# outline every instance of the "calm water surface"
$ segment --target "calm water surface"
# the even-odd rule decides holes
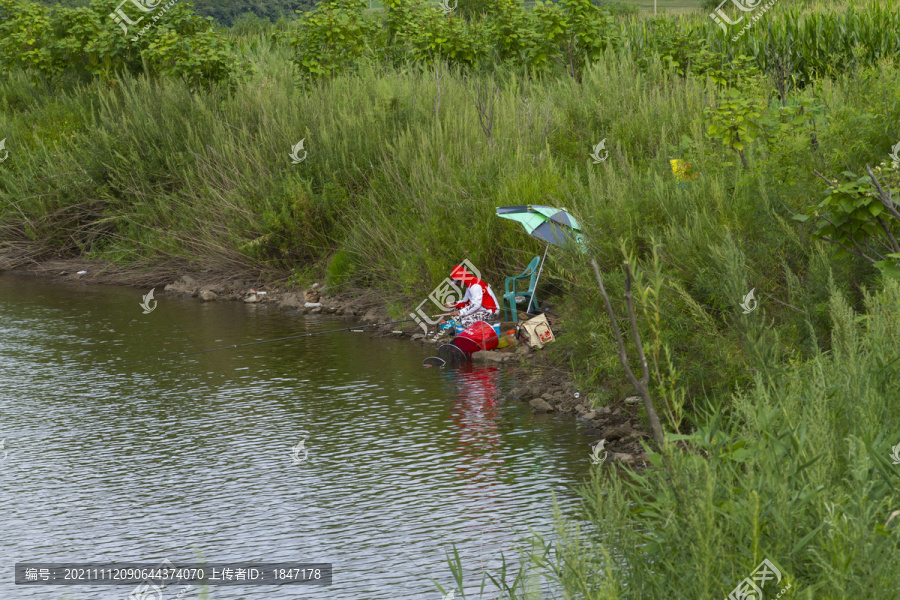
[[[349,322],[327,317],[290,317],[272,307],[161,297],[155,310],[146,316],[138,305],[145,290],[89,285],[64,285],[20,275],[0,274],[0,437],[6,444],[0,455],[0,599],[124,600],[133,589],[126,586],[26,587],[12,584],[15,562],[146,562],[173,561],[332,562],[335,582],[329,587],[266,586],[208,587],[210,600],[273,600],[303,598],[354,600],[441,600],[433,579],[450,589],[453,582],[444,554],[456,543],[473,585],[481,566],[496,567],[501,550],[507,555],[529,528],[551,531],[553,493],[566,511],[577,501],[569,487],[586,479],[590,463],[587,440],[570,418],[533,416],[527,404],[502,402],[515,376],[507,367],[476,368],[466,372],[423,368],[420,361],[434,351],[405,341],[344,332],[166,360],[129,364],[153,357],[348,326]],[[303,439],[308,459],[296,464],[291,450]],[[197,587],[181,598],[202,598]]]

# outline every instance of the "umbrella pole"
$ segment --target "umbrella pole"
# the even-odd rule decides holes
[[[530,314],[530,310],[533,299],[534,294],[536,291],[539,280],[548,249],[549,249],[549,244],[547,244],[539,269],[535,282],[535,285],[530,298],[529,299],[529,304],[525,312]]]

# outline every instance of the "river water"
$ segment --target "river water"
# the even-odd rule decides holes
[[[529,528],[551,532],[554,493],[565,513],[577,502],[572,486],[588,478],[589,442],[570,418],[533,415],[527,404],[501,401],[515,380],[510,366],[474,368],[467,372],[421,367],[421,361],[435,351],[402,340],[349,331],[165,360],[133,363],[155,357],[348,326],[353,323],[323,316],[291,317],[272,307],[161,296],[154,311],[145,315],[138,304],[146,290],[85,284],[60,284],[27,276],[0,273],[0,501],[0,599],[126,600],[134,586],[16,586],[12,575],[15,562],[150,562],[333,563],[331,586],[212,586],[182,591],[180,598],[241,599],[442,600],[434,579],[450,590],[454,582],[444,554],[457,545],[468,586],[480,582],[480,567],[496,568],[501,550],[508,556]],[[175,598],[169,587],[163,600]]]

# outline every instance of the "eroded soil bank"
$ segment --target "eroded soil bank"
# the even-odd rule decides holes
[[[373,325],[393,321],[386,309],[383,297],[371,290],[352,290],[334,294],[326,287],[316,284],[305,290],[272,283],[273,277],[245,272],[231,273],[192,269],[179,265],[158,264],[139,270],[119,267],[113,264],[79,259],[25,261],[0,258],[0,270],[52,278],[61,282],[121,285],[162,291],[162,295],[190,296],[205,302],[233,301],[271,305],[289,315],[326,314],[353,320],[367,326],[374,335],[405,337],[414,343],[436,346],[450,341],[449,334],[439,337],[424,335],[422,329],[413,322]],[[604,440],[607,459],[620,465],[643,466],[647,462],[641,440],[651,440],[642,420],[639,397],[622,398],[605,406],[590,406],[590,392],[576,388],[569,372],[552,364],[542,352],[523,345],[511,345],[501,350],[475,353],[473,360],[477,363],[517,363],[521,366],[519,382],[507,396],[505,400],[527,402],[536,413],[562,413],[586,423],[586,451],[600,440]],[[554,330],[559,328],[560,322],[550,315],[549,319]],[[512,329],[514,324],[505,322],[503,330]]]

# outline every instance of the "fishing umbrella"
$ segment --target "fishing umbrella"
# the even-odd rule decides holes
[[[585,247],[579,223],[565,208],[561,209],[553,207],[538,205],[497,207],[497,216],[519,222],[523,225],[527,233],[547,243],[535,283],[536,287],[540,277],[550,243],[562,247],[573,242],[577,243],[584,252]],[[533,298],[533,294],[525,311],[529,312]]]

